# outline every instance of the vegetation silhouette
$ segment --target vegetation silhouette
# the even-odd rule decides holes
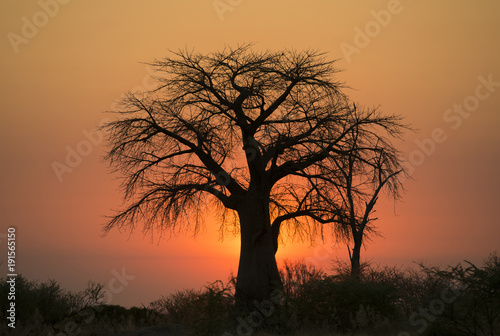
[[[125,308],[103,302],[103,285],[91,282],[86,290],[79,292],[67,292],[54,280],[43,283],[31,281],[21,275],[16,278],[17,289],[16,293],[17,321],[15,329],[9,328],[5,322],[0,325],[0,334],[21,336],[34,335],[128,336],[151,335],[252,335],[257,336],[288,335],[294,336],[391,335],[448,335],[499,336],[500,329],[500,258],[493,252],[480,266],[467,262],[443,268],[421,265],[416,269],[406,269],[368,265],[362,268],[359,279],[352,279],[350,265],[338,264],[331,274],[300,262],[286,262],[280,271],[283,282],[283,296],[282,309],[256,308],[252,313],[233,318],[235,299],[235,284],[233,276],[226,282],[216,281],[199,290],[185,289],[163,296],[144,307]],[[7,295],[10,285],[5,277],[0,282],[0,307],[8,307]],[[6,320],[8,314],[5,308],[0,313],[0,318]],[[256,317],[261,313],[262,319]]]
[[[191,229],[194,234],[198,233],[204,213],[218,209],[223,229],[233,227],[240,236],[241,246],[235,294],[238,307],[251,309],[255,301],[267,300],[281,291],[283,286],[275,259],[280,238],[311,239],[326,232],[324,225],[329,225],[337,236],[354,240],[353,267],[359,258],[359,247],[374,204],[368,205],[364,218],[353,209],[369,188],[376,190],[370,203],[375,203],[379,189],[385,186],[397,197],[401,185],[398,175],[402,170],[397,153],[390,140],[401,136],[406,127],[399,116],[382,114],[378,109],[362,108],[351,102],[343,92],[345,86],[336,80],[335,75],[339,70],[320,52],[308,50],[254,51],[251,44],[207,54],[185,51],[174,52],[171,57],[151,62],[159,86],[154,90],[138,94],[129,93],[115,112],[119,118],[107,124],[109,152],[106,157],[112,166],[123,178],[123,191],[127,205],[112,216],[104,229],[105,234],[114,228],[133,230],[140,225],[145,232],[178,233]],[[344,195],[336,191],[348,188]],[[339,202],[339,196],[346,198]]]

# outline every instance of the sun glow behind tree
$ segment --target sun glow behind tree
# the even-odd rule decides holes
[[[282,286],[275,256],[279,246],[280,235],[286,230],[289,236],[302,240],[324,235],[324,225],[333,224],[333,231],[343,236],[345,205],[336,201],[331,189],[346,186],[345,161],[352,157],[371,166],[371,156],[384,155],[383,173],[393,177],[400,168],[397,152],[386,137],[399,137],[405,128],[398,116],[384,115],[376,109],[359,108],[342,93],[344,85],[336,80],[334,61],[328,61],[321,52],[293,50],[254,52],[249,44],[209,54],[181,51],[168,58],[152,62],[159,85],[155,90],[141,94],[128,94],[123,100],[118,119],[108,123],[110,150],[106,158],[124,178],[122,186],[128,205],[114,215],[104,230],[108,233],[113,227],[133,229],[142,222],[144,232],[166,231],[174,234],[191,229],[196,235],[207,209],[216,209],[224,229],[231,225],[241,237],[241,249],[236,288],[236,300],[241,307],[248,306],[255,300],[267,299]],[[396,190],[400,183],[396,179],[390,183]],[[362,193],[362,189],[350,188],[352,193]]]

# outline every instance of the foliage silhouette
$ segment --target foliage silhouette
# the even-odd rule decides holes
[[[283,280],[283,305],[272,312],[261,325],[254,328],[255,336],[280,334],[309,336],[320,335],[456,335],[498,336],[499,332],[500,301],[499,296],[500,262],[496,254],[491,254],[480,267],[468,262],[445,268],[423,266],[418,270],[404,270],[392,267],[376,267],[367,264],[359,279],[352,279],[349,265],[339,265],[332,275],[300,262],[287,262],[280,270]],[[219,281],[209,284],[200,290],[182,290],[154,301],[148,307],[127,309],[116,305],[104,305],[94,302],[92,306],[82,307],[81,302],[88,302],[88,290],[75,293],[63,290],[56,281],[41,283],[19,276],[16,299],[18,323],[13,331],[5,323],[0,326],[0,334],[19,335],[49,335],[64,332],[68,325],[81,336],[118,335],[126,331],[130,335],[140,328],[156,326],[163,330],[185,331],[184,335],[207,335],[236,334],[238,323],[247,316],[235,311],[234,277],[225,284]],[[7,293],[10,286],[3,277],[0,281],[0,306],[7,307]],[[433,303],[444,298],[442,293],[446,293],[445,310],[433,315]],[[6,309],[1,309],[0,318],[6,319]],[[423,318],[422,309],[426,309],[427,319]],[[88,289],[97,288],[91,282]],[[414,323],[423,320],[426,324]]]
[[[345,86],[334,78],[338,70],[321,52],[288,50],[255,52],[250,44],[208,54],[180,51],[167,58],[150,63],[155,70],[158,86],[155,90],[139,94],[128,94],[117,111],[118,118],[107,124],[109,152],[106,159],[123,178],[123,191],[127,205],[112,216],[104,229],[105,233],[113,228],[133,230],[140,225],[144,231],[175,234],[191,228],[194,235],[198,232],[205,212],[218,208],[223,227],[235,227],[241,238],[241,249],[236,288],[237,302],[244,308],[256,300],[264,300],[282,286],[275,257],[280,237],[311,239],[324,233],[323,224],[334,223],[334,233],[346,237],[345,214],[347,210],[337,199],[332,186],[346,187],[344,170],[350,157],[371,166],[377,160],[383,163],[383,172],[373,178],[392,176],[401,170],[396,152],[388,138],[400,137],[405,128],[398,116],[381,114],[377,109],[361,108],[350,102],[342,90]],[[399,186],[399,180],[392,179],[386,183],[396,191]],[[363,192],[361,188],[351,187],[352,194]]]

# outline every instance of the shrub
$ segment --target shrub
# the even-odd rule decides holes
[[[437,316],[433,328],[437,328],[436,325],[443,326],[447,326],[454,331],[457,335],[492,336],[500,335],[500,259],[496,254],[492,254],[485,260],[482,268],[478,267],[470,262],[465,261],[465,266],[460,263],[456,266],[447,268],[443,270],[436,268],[424,268],[424,271],[438,279],[448,287],[456,289],[459,295],[444,306],[444,311]]]
[[[168,322],[182,325],[191,328],[196,335],[211,335],[219,333],[224,327],[229,317],[231,309],[234,304],[233,285],[231,280],[226,286],[220,280],[209,284],[202,290],[196,291],[191,289],[178,291],[168,296],[165,296],[151,303],[149,307],[157,312],[165,315]]]
[[[81,292],[72,292],[62,289],[60,285],[54,280],[50,280],[46,282],[31,281],[27,279],[22,275],[18,275],[15,279],[16,292],[15,296],[16,308],[16,328],[30,330],[32,334],[40,333],[40,330],[46,329],[56,331],[64,324],[63,322],[73,317],[78,318],[79,313],[86,308],[96,305],[102,302],[104,296],[103,291],[103,285],[98,284],[93,282],[89,282],[88,288]],[[9,303],[7,294],[9,290],[10,286],[6,278],[0,278],[0,307],[7,307]],[[6,319],[6,309],[0,310],[0,318]]]
[[[393,303],[393,294],[395,290],[391,285],[372,281],[360,281],[352,279],[340,279],[333,276],[328,276],[321,280],[309,282],[302,287],[302,299],[296,303],[298,311],[299,319],[304,319],[304,325],[309,324],[334,327],[344,330],[364,329],[377,323],[380,319],[392,317],[395,310]]]
[[[75,312],[78,308],[74,303],[82,300],[78,297],[82,294],[74,294],[64,290],[60,286],[55,280],[49,280],[48,282],[40,283],[36,281],[30,281],[21,275],[15,278],[16,294],[16,320],[19,325],[28,324],[35,314],[39,315],[41,321],[45,324],[53,325],[65,317]],[[2,307],[6,307],[8,303],[7,293],[9,289],[9,285],[3,277],[0,281],[0,298]],[[0,312],[2,319],[6,318],[4,311]]]

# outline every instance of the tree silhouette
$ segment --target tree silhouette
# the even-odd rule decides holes
[[[365,240],[370,238],[370,234],[377,234],[372,223],[378,218],[371,217],[375,211],[375,206],[381,192],[386,189],[388,195],[394,199],[400,199],[402,187],[401,181],[397,176],[401,174],[407,177],[406,173],[401,166],[398,153],[389,141],[379,135],[373,134],[356,126],[351,129],[349,151],[342,157],[335,160],[335,169],[341,174],[334,179],[323,178],[312,184],[324,202],[328,203],[332,208],[336,209],[337,217],[333,220],[337,225],[336,229],[337,237],[347,244],[351,266],[351,277],[360,278],[360,258],[361,248]],[[400,126],[398,131],[409,127]]]
[[[209,54],[180,51],[167,58],[149,63],[156,71],[157,89],[143,94],[128,94],[117,112],[120,118],[107,124],[110,150],[106,157],[124,179],[122,185],[127,205],[113,216],[104,228],[105,233],[114,227],[133,230],[140,224],[145,232],[181,232],[190,228],[197,233],[205,212],[217,210],[224,226],[235,225],[241,237],[241,249],[236,288],[236,300],[241,304],[267,299],[282,286],[275,258],[280,235],[286,234],[293,237],[308,238],[322,232],[322,224],[338,222],[344,211],[325,190],[333,185],[345,185],[345,164],[349,157],[362,158],[365,152],[395,152],[381,133],[397,137],[403,127],[398,116],[384,116],[376,110],[356,108],[341,91],[343,85],[335,80],[336,67],[321,52],[293,50],[254,52],[250,44]],[[396,164],[385,167],[392,174]],[[353,143],[360,144],[354,151]]]

